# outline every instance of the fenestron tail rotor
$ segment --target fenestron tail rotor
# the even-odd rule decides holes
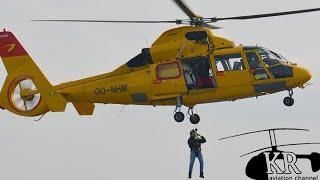
[[[262,18],[273,17],[296,14],[307,13],[318,11],[320,11],[320,8],[307,9],[291,11],[278,12],[274,13],[257,14],[253,15],[248,15],[228,17],[221,17],[223,18],[216,17],[206,18],[196,15],[186,4],[183,0],[171,0],[190,18],[188,19],[166,20],[159,20],[161,21],[155,20],[100,20],[92,20],[70,19],[48,19],[33,20],[31,21],[36,21],[59,22],[67,22],[90,23],[131,23],[150,24],[165,23],[181,25],[182,24],[199,27],[203,27],[211,29],[221,29],[221,27],[210,24],[216,23],[220,21],[231,20],[246,20]]]
[[[37,88],[32,80],[33,79],[23,79],[14,84],[14,86],[12,89],[11,95],[9,98],[11,105],[17,110],[22,112],[26,112],[34,110],[40,103],[41,97],[39,93],[31,93],[33,92],[37,92]]]

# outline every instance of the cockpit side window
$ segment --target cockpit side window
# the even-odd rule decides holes
[[[152,60],[151,55],[149,49],[150,48],[144,48],[146,49],[142,49],[142,52],[127,62],[127,66],[131,68],[141,67],[147,65],[147,64],[151,64],[153,63]]]
[[[273,53],[270,51],[263,48],[261,48],[260,50],[259,48],[259,53],[263,61],[265,62],[266,66],[271,66],[277,64],[281,63],[279,62],[282,61],[280,57],[274,53]]]
[[[252,74],[255,79],[256,80],[260,80],[269,79],[269,75],[267,74],[260,61],[256,53],[254,52],[246,52],[246,57],[248,61]]]
[[[272,67],[269,67],[269,70],[274,77],[274,78],[278,79],[282,78],[286,78],[293,77],[293,69],[292,67],[280,64]]]
[[[254,69],[262,68],[262,66],[261,62],[260,62],[258,57],[256,53],[254,52],[246,52],[246,57],[251,70],[256,70]]]

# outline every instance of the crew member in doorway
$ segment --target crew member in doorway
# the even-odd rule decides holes
[[[194,76],[192,68],[191,69],[190,65],[186,64],[185,63],[184,68],[183,70],[186,81],[186,83],[189,91],[190,90],[191,90],[195,88],[196,87],[196,83],[195,76]]]
[[[198,72],[198,76],[197,81],[198,88],[212,88],[212,80],[210,76],[209,69],[210,71],[210,66],[207,60],[202,60],[198,65],[197,63],[198,69],[197,67]]]
[[[188,140],[188,144],[191,151],[190,156],[190,160],[188,178],[190,178],[191,180],[193,167],[195,159],[197,157],[200,163],[200,177],[203,178],[204,178],[204,170],[203,172],[204,166],[203,157],[201,151],[201,144],[206,142],[206,139],[197,132],[197,129],[193,129],[190,133],[190,137]]]

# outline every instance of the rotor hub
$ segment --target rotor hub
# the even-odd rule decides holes
[[[35,98],[34,94],[29,94],[33,91],[29,88],[25,88],[27,89],[22,89],[22,91],[20,93],[21,98],[26,101],[30,101],[33,100],[34,96]]]
[[[10,91],[8,99],[11,106],[15,111],[22,112],[30,112],[35,110],[38,106],[39,105],[41,100],[41,96],[36,86],[33,81],[32,77],[20,77],[10,85],[9,91]]]
[[[204,24],[204,18],[200,17],[193,17],[195,18],[191,19],[190,24],[194,26],[198,27]]]

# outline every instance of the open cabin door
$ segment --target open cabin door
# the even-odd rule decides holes
[[[190,91],[195,91],[205,89],[215,88],[216,86],[216,82],[211,65],[210,60],[210,56],[200,56],[198,57],[188,58],[181,60],[182,64],[183,73],[185,78],[187,89]]]
[[[159,64],[151,64],[150,67],[152,83],[152,95],[157,96],[161,97],[161,96],[170,98],[173,97],[182,96],[180,95],[186,94],[187,90],[180,63],[179,61],[169,61],[171,62],[167,62]]]

